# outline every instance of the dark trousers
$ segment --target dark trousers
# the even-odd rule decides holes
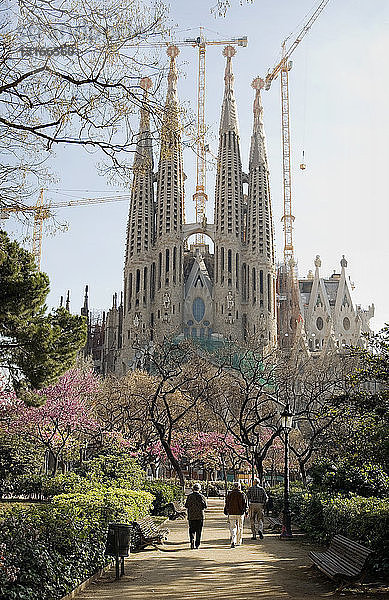
[[[199,519],[195,520],[189,520],[189,534],[191,545],[194,544],[196,548],[198,548],[200,544],[201,535],[203,526],[203,521],[202,519]]]

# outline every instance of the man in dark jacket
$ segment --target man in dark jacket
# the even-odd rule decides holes
[[[204,518],[204,511],[207,507],[207,503],[205,497],[200,493],[201,489],[201,485],[197,483],[193,485],[193,490],[186,499],[185,508],[186,506],[189,525],[189,533],[191,549],[198,548],[199,549]]]
[[[248,514],[248,501],[246,495],[241,490],[241,486],[239,482],[234,482],[232,490],[227,495],[225,503],[224,512],[228,517],[231,536],[231,546],[232,548],[242,543],[243,528],[244,516]]]

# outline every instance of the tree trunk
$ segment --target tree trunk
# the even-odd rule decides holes
[[[263,469],[263,458],[260,454],[256,453],[255,452],[254,458],[255,456],[255,464],[257,469],[258,475],[259,481],[260,479],[260,484],[263,485],[264,470]]]
[[[179,479],[182,488],[184,492],[185,489],[185,480],[183,472],[181,466],[179,462],[175,457],[169,445],[165,439],[159,438],[161,439],[161,443],[171,464]]]
[[[221,454],[221,460],[223,475],[225,491],[226,496],[227,495],[228,487],[227,477],[225,465],[224,456],[225,455]]]
[[[302,481],[305,488],[307,484],[307,476],[305,467],[305,463],[299,461],[299,468],[302,480]]]
[[[53,452],[52,455],[53,459],[52,476],[55,476],[57,472],[58,466],[58,455],[55,455]]]

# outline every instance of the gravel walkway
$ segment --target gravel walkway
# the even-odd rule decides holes
[[[335,585],[312,567],[307,554],[312,547],[300,535],[289,541],[280,541],[277,535],[268,533],[263,540],[252,540],[248,521],[246,525],[242,547],[230,548],[228,527],[222,509],[223,501],[210,499],[207,511],[202,543],[198,550],[190,550],[188,541],[187,522],[182,520],[169,523],[170,533],[168,542],[160,549],[145,550],[126,559],[125,568],[126,575],[119,581],[114,581],[114,570],[110,571],[77,596],[77,600],[174,600],[213,600],[281,600],[285,599],[302,600],[318,600],[333,597]],[[348,599],[357,598],[355,594],[343,593],[334,597]],[[378,596],[363,593],[363,600],[377,599]]]

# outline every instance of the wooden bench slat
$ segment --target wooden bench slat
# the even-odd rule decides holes
[[[165,537],[167,537],[169,530],[166,528],[157,528],[151,518],[152,517],[145,517],[137,521],[132,521],[133,531],[131,538],[133,550],[140,550],[150,544],[161,543]]]
[[[330,556],[325,552],[323,553],[310,553],[310,555],[314,557],[314,562],[318,561],[325,567],[334,575],[339,574],[343,574],[349,576],[353,576],[359,574],[359,568],[357,567],[351,566],[347,563],[343,561],[340,561],[338,556]]]
[[[328,549],[323,552],[310,552],[309,555],[314,564],[324,573],[332,579],[339,578],[356,580],[363,575],[364,570],[367,559],[371,553],[371,550],[352,540],[338,534],[332,540]]]

